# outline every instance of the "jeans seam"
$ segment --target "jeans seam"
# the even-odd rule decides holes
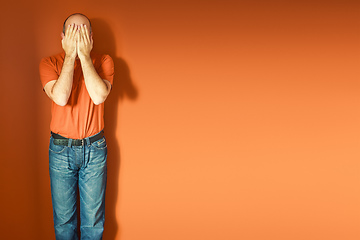
[[[56,154],[60,154],[64,152],[66,150],[67,146],[63,146],[65,147],[60,151],[55,151],[50,148],[49,149],[50,151]]]

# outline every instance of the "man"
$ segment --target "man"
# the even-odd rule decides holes
[[[64,23],[62,37],[62,44],[63,52],[54,56],[42,59],[40,66],[40,76],[44,91],[52,101],[52,118],[50,126],[51,133],[49,149],[49,167],[55,231],[56,239],[78,239],[77,232],[77,192],[79,188],[80,204],[80,224],[81,239],[102,239],[105,215],[105,192],[107,172],[106,162],[107,158],[107,147],[105,138],[103,134],[104,122],[104,102],[111,90],[113,81],[114,69],[113,61],[110,56],[97,54],[92,52],[93,43],[91,25],[90,21],[84,14],[76,13],[69,16]]]

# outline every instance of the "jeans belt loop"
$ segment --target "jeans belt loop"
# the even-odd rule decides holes
[[[89,138],[90,137],[86,138],[82,141],[86,140],[86,143],[89,147],[90,145],[90,139]]]
[[[71,147],[72,143],[72,139],[69,138],[68,141],[68,147]]]

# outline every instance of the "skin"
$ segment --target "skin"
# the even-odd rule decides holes
[[[57,105],[64,106],[66,105],[71,94],[75,61],[80,61],[84,77],[85,85],[90,97],[95,105],[103,103],[109,94],[111,89],[111,85],[109,81],[100,78],[93,65],[90,53],[93,47],[93,43],[92,32],[90,32],[90,24],[87,18],[81,15],[72,15],[66,22],[65,34],[61,32],[62,42],[62,47],[65,52],[65,57],[61,73],[58,79],[50,81],[45,85],[44,89],[46,93]]]

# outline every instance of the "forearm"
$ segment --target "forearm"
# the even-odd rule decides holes
[[[90,57],[85,57],[80,59],[86,88],[92,100],[96,105],[100,104],[104,102],[109,92],[108,86],[107,85],[101,77],[99,76],[94,67],[92,61]]]
[[[51,90],[51,92],[52,100],[57,104],[61,106],[65,106],[67,103],[71,93],[73,81],[74,67],[75,58],[66,56],[65,57],[62,69],[60,75],[58,79],[53,86]]]

